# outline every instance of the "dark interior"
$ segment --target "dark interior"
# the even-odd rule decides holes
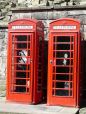
[[[17,57],[14,58],[14,60],[16,64],[16,71],[17,69],[16,74],[16,78],[15,85],[16,83],[15,90],[13,91],[18,92],[26,92],[26,78],[25,80],[26,76],[26,70],[30,70],[30,65],[27,65],[26,62],[27,58],[25,57],[30,56],[30,52],[29,47],[30,49],[30,43],[28,42],[27,44],[27,36],[25,35],[18,35],[14,38],[16,39],[12,41],[16,42],[15,46],[17,50],[14,50],[14,54],[15,53]],[[28,79],[30,75],[30,74],[28,71]],[[28,41],[30,41],[30,37],[28,37]],[[27,51],[27,47],[28,45],[28,49]]]
[[[53,71],[54,73],[58,73],[59,74],[54,74],[53,77],[53,82],[54,80],[53,84],[53,88],[56,88],[53,93],[53,95],[60,96],[67,96],[71,95],[70,96],[72,95],[72,91],[68,89],[71,88],[72,88],[72,83],[67,81],[72,81],[72,75],[68,74],[73,72],[73,68],[68,66],[69,65],[73,65],[73,60],[69,58],[73,58],[73,52],[68,50],[73,50],[73,44],[70,44],[70,41],[73,42],[73,37],[70,38],[70,36],[55,36],[54,38],[54,42],[55,44],[53,46],[53,50],[56,50],[54,51],[53,52],[53,56],[55,57],[56,61],[56,66],[53,67]],[[65,89],[66,87],[66,91]]]

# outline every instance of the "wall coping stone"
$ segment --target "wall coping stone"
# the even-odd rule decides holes
[[[60,11],[58,10],[63,11],[64,11],[68,10],[66,11],[71,10],[86,10],[86,5],[80,5],[82,6],[78,5],[76,6],[41,6],[29,7],[25,8],[27,7],[20,7],[12,8],[11,11],[14,12],[24,12],[33,11],[31,12],[36,11],[41,11],[39,12],[44,11],[51,11],[56,10]]]
[[[0,22],[0,27],[1,29],[5,29],[8,28],[8,22],[4,22],[3,20],[1,21]]]

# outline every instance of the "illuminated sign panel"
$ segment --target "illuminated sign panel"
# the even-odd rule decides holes
[[[33,29],[33,26],[12,26],[12,29],[15,29],[13,30],[18,29]]]
[[[77,26],[53,26],[54,31],[55,30],[60,30],[58,29],[63,30],[69,30],[67,29],[71,30],[74,29],[75,31],[76,27]]]

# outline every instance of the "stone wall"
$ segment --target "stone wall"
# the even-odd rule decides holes
[[[43,6],[47,6],[45,7],[50,6],[57,6],[55,7],[62,6],[67,6],[65,5],[71,6],[75,6],[80,5],[78,6],[83,5],[85,5],[86,3],[86,1],[84,0],[0,0],[0,20],[3,19],[3,21],[9,21],[8,18],[9,14],[10,16],[9,12],[11,8],[20,7],[27,7],[25,8],[30,7],[40,7],[41,8]]]
[[[81,5],[86,3],[84,0],[18,0],[18,5],[21,6],[23,5],[24,7],[24,5],[28,7],[33,6],[41,6],[39,5],[45,6],[49,6],[58,5],[56,6],[61,5],[61,6],[68,5]],[[23,4],[22,5],[22,3],[23,3]]]
[[[7,41],[8,35],[7,37],[8,33],[7,35],[8,30],[6,28],[4,29],[0,28],[0,97],[4,96],[2,97],[4,97],[6,93],[6,73],[7,59]]]
[[[85,37],[84,38],[86,39],[86,10],[67,10],[69,11],[65,10],[62,11],[58,10],[59,11],[55,10],[48,10],[44,11],[46,10],[41,10],[31,11],[30,9],[30,12],[28,8],[25,13],[24,9],[22,10],[23,9],[19,10],[18,9],[16,10],[15,8],[15,12],[13,9],[13,12],[11,20],[13,20],[21,18],[30,18],[35,19],[33,18],[40,20],[44,23],[45,29],[44,28],[45,32],[44,30],[45,36],[45,40],[48,40],[49,27],[49,23],[54,20],[57,19],[66,17],[73,18],[80,20],[80,21],[84,26],[84,35]]]
[[[35,6],[36,7],[41,6],[39,7],[44,6],[64,6],[69,5],[67,6],[80,5],[85,5],[86,3],[86,1],[84,0],[0,0],[0,16],[3,16],[3,18],[7,18],[5,17],[7,16],[10,9],[16,7],[31,7]]]
[[[0,16],[0,26],[1,26],[2,22],[4,26],[5,22],[8,22],[16,19],[23,18],[35,18],[42,21],[43,22],[45,27],[44,30],[44,35],[45,35],[44,37],[46,41],[48,41],[49,25],[50,22],[56,19],[66,17],[72,17],[78,19],[82,22],[83,22],[84,28],[84,37],[86,41],[86,9],[81,10],[81,9],[76,10],[78,9],[72,10],[68,10],[52,9],[52,7],[51,6],[65,6],[67,5],[65,1],[66,0],[8,0],[6,1],[1,4],[1,0],[0,2],[0,10],[1,8],[0,14],[1,18]],[[5,96],[6,84],[6,66],[7,50],[7,44],[8,32],[7,34],[8,30],[5,28],[1,28],[0,31],[0,96]],[[12,8],[17,6],[18,7],[26,6],[24,7],[30,7],[34,6],[33,9],[35,10],[27,9],[18,9],[12,10],[12,16],[8,13],[11,7]],[[51,7],[51,9],[48,7],[48,10],[44,7],[44,9],[42,9],[42,6],[46,6],[50,6]],[[76,4],[83,4],[83,2],[81,2],[76,0],[75,3]],[[71,1],[67,4],[69,5],[73,5],[73,0],[69,0]],[[38,9],[34,9],[35,6],[39,7]],[[2,0],[3,1],[5,0]],[[85,2],[84,3],[85,5]]]
[[[59,11],[55,10],[46,10],[46,11],[42,9],[40,10],[35,10],[35,12],[28,9],[28,11],[20,10],[17,9],[17,12],[16,9],[12,11],[12,14],[11,21],[16,19],[23,18],[35,18],[42,21],[44,23],[45,29],[44,27],[45,40],[48,41],[49,25],[50,22],[54,20],[59,18],[70,17],[75,18],[81,21],[82,23],[83,21],[84,29],[84,37],[86,41],[86,10],[67,10],[69,11],[65,10],[62,11],[58,10]],[[0,53],[1,51],[0,56],[0,69],[1,67],[0,72],[0,96],[5,96],[6,84],[6,65],[7,49],[7,43],[8,33],[7,35],[8,30],[6,28],[4,29],[1,28],[0,33]]]
[[[70,10],[66,11],[68,10],[62,10],[64,11],[58,10],[59,11],[55,10],[47,10],[45,11],[44,9],[32,11],[28,9],[27,10],[21,9],[22,10],[14,9],[16,10],[12,10],[12,14],[11,21],[16,19],[23,18],[34,18],[40,20],[44,23],[45,28],[44,29],[44,37],[47,42],[48,40],[49,27],[49,23],[54,20],[57,19],[67,17],[71,18],[70,17],[80,20],[81,22],[84,26],[84,32],[83,30],[84,34],[85,42],[86,40],[86,10],[76,10],[78,9],[74,10]],[[84,69],[86,69],[86,65],[85,64]],[[86,58],[86,53],[85,56],[84,58]],[[85,74],[86,76],[86,72],[85,70]],[[46,47],[45,49],[47,49]],[[46,50],[45,51],[46,53]],[[86,64],[86,61],[85,62]]]

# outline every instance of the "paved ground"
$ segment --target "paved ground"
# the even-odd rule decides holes
[[[46,104],[35,105],[31,105],[23,104],[14,103],[10,102],[12,103],[6,101],[4,97],[0,99],[0,114],[76,114],[76,113],[78,110],[78,108],[71,108],[67,107],[55,106],[46,106]]]
[[[85,112],[86,109],[82,108],[84,109],[80,109],[79,112],[79,114],[86,114],[86,110]]]
[[[79,114],[86,114],[86,107],[82,108],[79,110]]]

